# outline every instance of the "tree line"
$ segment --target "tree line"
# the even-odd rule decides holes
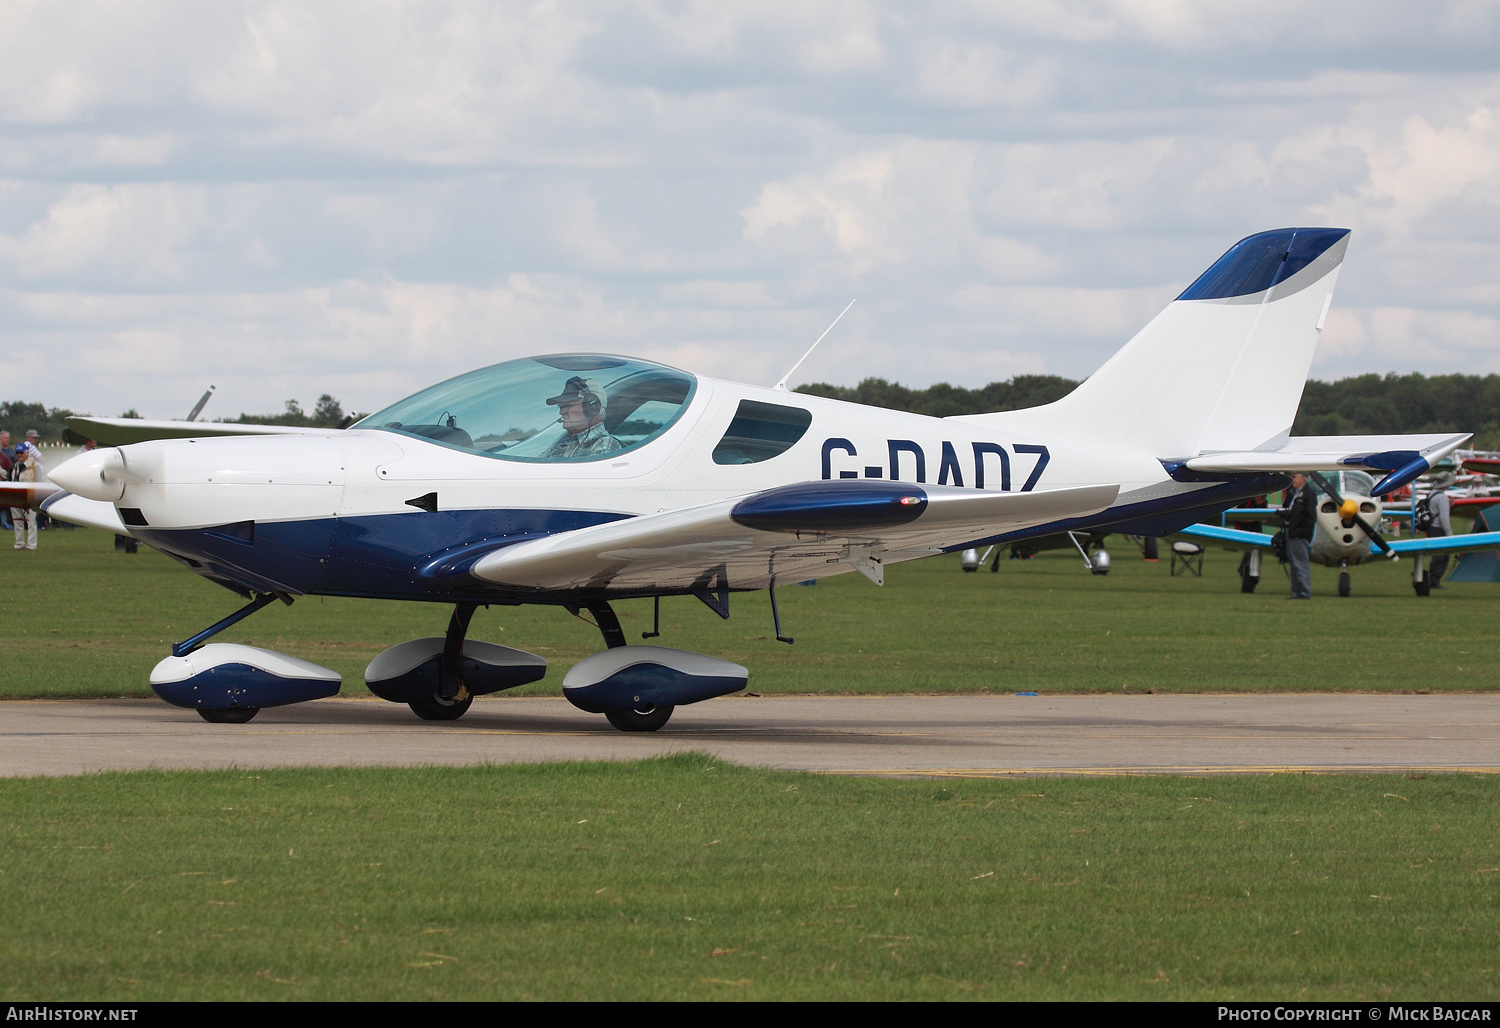
[[[1330,381],[1308,380],[1292,430],[1293,435],[1383,434],[1466,431],[1475,433],[1470,446],[1477,449],[1500,450],[1500,375],[1371,374]],[[854,387],[818,383],[797,387],[798,392],[940,417],[1019,409],[1052,402],[1070,393],[1080,383],[1056,376],[1024,375],[971,390],[943,383],[916,390],[878,378],[867,378]]]
[[[1331,382],[1307,381],[1292,431],[1294,435],[1377,434],[1473,431],[1473,448],[1500,451],[1500,375],[1396,375],[1364,374]],[[942,383],[918,390],[879,378],[868,378],[851,387],[820,383],[798,386],[797,392],[940,417],[1020,409],[1050,403],[1070,393],[1079,382],[1052,375],[1022,375],[973,389]],[[229,423],[338,428],[364,417],[363,413],[346,414],[340,401],[325,392],[309,413],[294,399],[286,401],[284,411],[217,419]],[[27,429],[36,428],[44,441],[63,441],[70,409],[22,401],[0,402],[0,426],[19,440]],[[140,417],[133,409],[121,416]]]
[[[264,414],[241,414],[237,417],[213,419],[216,423],[263,424],[296,427],[344,428],[367,415],[362,412],[346,413],[340,401],[326,393],[321,395],[311,412],[306,412],[296,399],[287,400],[281,412]],[[62,406],[49,408],[42,404],[22,401],[0,402],[0,428],[11,432],[14,441],[21,439],[27,430],[35,428],[44,442],[67,442],[76,444],[84,441],[67,430],[66,419],[78,413]],[[131,409],[120,414],[122,418],[142,418],[136,410]]]

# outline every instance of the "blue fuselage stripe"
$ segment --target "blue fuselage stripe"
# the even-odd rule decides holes
[[[547,594],[486,584],[468,574],[468,569],[485,554],[523,541],[625,519],[631,515],[597,511],[504,509],[500,510],[413,512],[255,524],[251,541],[225,533],[223,526],[191,530],[136,529],[133,533],[145,543],[188,562],[200,574],[240,590],[449,602],[466,601],[501,603],[577,601],[583,593]],[[1255,475],[1210,484],[1201,489],[1142,502],[1121,504],[1093,516],[1061,520],[948,548],[1039,537],[1073,529],[1161,536],[1214,516],[1240,499],[1279,489],[1287,483],[1283,475]],[[916,492],[916,487],[907,486],[897,491]]]
[[[509,601],[505,590],[485,585],[467,574],[467,568],[483,554],[525,540],[624,519],[630,515],[610,512],[518,509],[465,511],[411,512],[287,522],[258,522],[251,545],[228,538],[215,529],[170,530],[138,529],[135,533],[143,542],[195,564],[195,570],[257,592],[283,591],[302,594],[365,596],[392,599]]]

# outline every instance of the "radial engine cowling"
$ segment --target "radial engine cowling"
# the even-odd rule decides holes
[[[697,653],[656,646],[627,646],[609,649],[586,658],[574,666],[565,677],[563,685],[564,696],[577,707],[591,713],[637,710],[647,706],[677,706],[697,702],[743,689],[747,685],[748,671],[743,666]]]
[[[402,643],[379,654],[368,666],[365,673],[366,684],[372,693],[389,701],[401,703],[419,702],[435,695],[440,687],[441,656],[446,642],[442,637],[429,637]],[[545,676],[547,666],[545,658],[522,650],[476,640],[465,640],[463,644],[462,677],[470,695],[484,695],[539,680]]]
[[[177,706],[201,710],[253,709],[286,705],[336,695],[341,689],[340,673],[302,659],[243,644],[208,644],[182,657],[167,657],[158,663],[149,677],[153,691],[163,700]]]

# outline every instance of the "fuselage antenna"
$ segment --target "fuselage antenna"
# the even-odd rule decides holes
[[[792,375],[816,348],[844,315],[854,305],[855,300],[851,299],[849,303],[802,356],[775,385],[774,389],[780,391],[787,391],[787,382]]]

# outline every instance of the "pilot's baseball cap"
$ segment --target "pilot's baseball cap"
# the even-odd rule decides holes
[[[574,376],[565,383],[563,392],[556,396],[547,399],[547,404],[560,406],[565,403],[576,402],[587,404],[591,399],[598,403],[600,412],[604,409],[606,401],[604,390],[595,380]]]

